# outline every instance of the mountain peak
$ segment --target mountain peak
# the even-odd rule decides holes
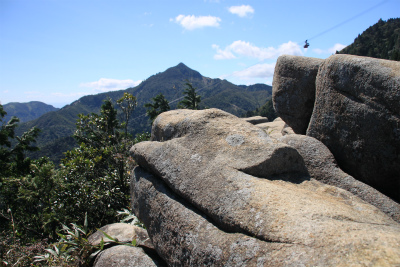
[[[190,68],[188,67],[183,63],[182,62],[180,63],[176,66],[174,67],[179,68]]]
[[[180,63],[174,67],[168,68],[165,72],[161,73],[164,76],[175,79],[179,77],[185,79],[201,79],[203,78],[201,74],[198,72],[190,68],[183,63]]]
[[[188,66],[181,62],[182,63],[180,63],[174,67],[172,67],[172,69],[176,69],[180,71],[181,72],[194,72],[199,74],[199,75],[201,74],[196,71],[188,67]]]

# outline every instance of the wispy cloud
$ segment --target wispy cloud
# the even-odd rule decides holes
[[[87,87],[92,88],[96,91],[104,92],[118,90],[136,86],[140,84],[142,80],[135,81],[128,79],[124,80],[112,79],[104,78],[100,78],[98,81],[83,83],[80,84],[81,87]]]
[[[335,44],[333,47],[323,50],[325,49],[317,49],[319,48],[313,49],[313,53],[314,52],[318,54],[333,54],[337,52],[335,51],[339,51],[346,47],[347,46],[339,43]]]
[[[237,77],[241,79],[246,80],[254,78],[265,78],[272,77],[274,73],[275,63],[271,64],[257,64],[255,65],[240,71],[237,71],[232,74],[232,76]]]
[[[219,27],[219,22],[222,20],[218,17],[210,16],[202,16],[186,15],[188,16],[182,15],[178,15],[175,19],[171,19],[169,20],[179,24],[184,28],[188,30],[193,30],[198,28],[209,27]]]
[[[233,14],[238,15],[240,17],[245,17],[249,15],[254,13],[254,9],[249,5],[243,5],[239,6],[232,6],[228,8],[229,12]]]
[[[238,56],[242,56],[260,59],[258,60],[272,59],[276,58],[283,54],[296,55],[303,55],[303,52],[298,44],[290,41],[286,43],[281,44],[278,48],[270,47],[262,48],[264,47],[258,47],[248,42],[238,40],[229,45],[223,50],[217,45],[213,43],[212,48],[216,50],[217,53],[214,55],[214,59],[220,60],[223,59],[232,59]]]
[[[229,50],[228,49],[222,50],[218,45],[214,44],[212,46],[213,50],[214,48],[217,52],[218,53],[214,55],[214,58],[217,59],[232,59],[237,57]]]

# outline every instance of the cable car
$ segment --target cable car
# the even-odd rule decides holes
[[[309,46],[309,44],[306,39],[305,43],[304,48],[308,48]]]

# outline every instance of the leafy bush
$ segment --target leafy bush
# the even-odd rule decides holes
[[[116,110],[109,99],[104,102],[100,114],[80,115],[75,136],[80,143],[79,147],[70,151],[66,152],[59,169],[55,169],[55,165],[46,158],[28,161],[23,156],[35,139],[35,134],[27,133],[28,138],[23,138],[15,140],[16,156],[21,155],[20,159],[10,160],[2,156],[11,154],[16,119],[7,124],[3,123],[0,133],[0,163],[2,167],[0,175],[0,231],[10,240],[14,240],[15,246],[21,248],[14,251],[24,251],[24,246],[28,247],[39,240],[56,241],[59,236],[57,232],[62,227],[62,223],[67,221],[75,224],[83,219],[87,213],[92,230],[99,227],[116,221],[117,211],[130,206],[129,187],[129,172],[133,167],[135,163],[129,155],[129,149],[134,143],[150,139],[150,133],[142,133],[133,138],[123,132],[124,124],[117,121]],[[52,247],[53,251],[61,253],[63,249]],[[7,248],[12,244],[7,240]],[[5,114],[2,110],[0,105],[1,116]],[[23,166],[16,169],[12,166]]]
[[[91,263],[95,256],[103,249],[103,245],[99,247],[91,245],[87,238],[89,237],[91,233],[88,228],[87,216],[85,216],[85,221],[83,227],[73,223],[71,224],[71,228],[65,225],[59,233],[57,233],[61,238],[56,244],[52,244],[51,248],[44,249],[48,252],[46,254],[35,256],[34,262],[40,262],[45,263],[50,266],[57,266],[67,264],[66,266],[91,266]]]

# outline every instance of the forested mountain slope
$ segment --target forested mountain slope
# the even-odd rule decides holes
[[[45,103],[37,101],[32,101],[25,103],[11,102],[7,104],[3,105],[3,107],[7,114],[4,118],[5,121],[8,121],[13,115],[19,118],[21,122],[25,122],[36,119],[46,113],[59,110],[59,109]]]
[[[110,97],[114,102],[123,96],[126,91],[136,97],[138,103],[128,127],[129,131],[132,135],[146,131],[150,131],[151,126],[147,116],[145,115],[146,111],[143,104],[151,102],[151,99],[161,92],[170,103],[171,109],[175,109],[182,97],[185,86],[185,82],[189,81],[196,89],[201,98],[200,108],[218,108],[226,111],[238,116],[242,116],[247,112],[262,106],[271,97],[272,87],[264,84],[260,84],[249,86],[237,86],[225,80],[208,78],[203,76],[198,72],[191,69],[182,63],[170,68],[163,72],[154,75],[145,80],[138,86],[124,90],[110,92],[93,95],[85,96],[55,112],[46,114],[35,120],[24,123],[19,127],[17,134],[20,134],[25,131],[34,126],[39,127],[42,131],[36,142],[42,151],[35,156],[47,156],[54,160],[62,158],[62,153],[72,148],[75,144],[74,140],[70,136],[75,132],[75,123],[78,118],[78,114],[88,114],[93,112],[98,113],[105,98]]]
[[[400,18],[388,19],[390,20],[385,21],[381,19],[375,24],[367,29],[355,39],[353,43],[337,53],[344,54],[350,54],[355,55],[372,57],[400,61]]]

